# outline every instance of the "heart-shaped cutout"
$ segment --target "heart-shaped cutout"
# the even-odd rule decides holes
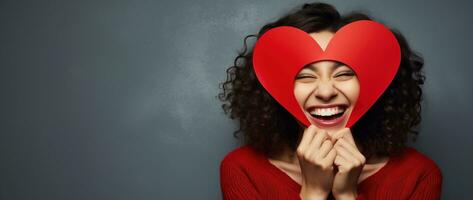
[[[337,61],[345,64],[354,70],[360,83],[360,93],[356,104],[348,120],[346,127],[350,128],[371,107],[387,88],[396,74],[400,64],[401,52],[399,44],[393,33],[382,24],[369,20],[360,20],[348,24],[339,29],[332,38],[324,51],[310,35],[304,31],[294,27],[284,26],[273,28],[262,35],[255,44],[253,55],[253,63],[256,76],[262,85],[281,105],[306,126],[311,125],[294,95],[294,83],[296,75],[304,66],[318,61],[327,60]]]

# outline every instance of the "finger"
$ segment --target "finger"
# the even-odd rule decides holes
[[[316,129],[315,125],[310,125],[309,127],[304,130],[302,138],[300,144],[299,142],[298,150],[301,152],[305,152],[305,151],[312,140],[315,134],[315,129]]]
[[[356,146],[356,144],[351,131],[349,128],[344,128],[344,133],[343,137],[347,138],[349,142]]]
[[[362,162],[364,162],[365,157],[363,156],[356,146],[355,146],[346,140],[349,140],[346,138],[342,138],[338,140],[337,143],[339,145],[343,148],[350,152],[356,159]]]
[[[337,166],[345,166],[350,163],[343,157],[337,154],[334,159],[334,164]]]
[[[333,134],[332,137],[335,141],[343,137],[345,133],[347,128],[343,128],[345,129],[342,129]]]
[[[314,137],[310,144],[308,146],[306,150],[307,154],[314,157],[315,158],[319,158],[318,156],[322,143],[323,142],[328,139],[327,132],[326,134],[325,130],[320,130],[316,132]]]
[[[358,160],[351,152],[347,150],[342,146],[339,144],[340,140],[336,142],[339,143],[335,145],[335,149],[337,150],[337,154],[345,159],[350,162],[358,162]]]
[[[337,167],[339,172],[344,172],[348,171],[349,165],[350,167],[350,162],[343,157],[342,157],[338,155],[335,158],[334,163]]]
[[[354,152],[359,151],[357,147],[350,142],[349,142],[347,138],[339,138],[341,139],[337,140],[337,144],[342,146],[346,148],[348,150],[352,152]]]
[[[337,155],[336,149],[334,148],[332,148],[329,152],[325,158],[325,161],[329,163],[334,163],[334,161]]]
[[[329,152],[332,148],[333,147],[333,143],[327,138],[328,139],[324,140],[322,144],[318,154],[319,158],[325,158]]]
[[[337,140],[345,137],[349,137],[351,136],[347,136],[351,134],[350,129],[348,128],[344,128],[340,130],[334,134]],[[353,143],[354,145],[354,142]]]
[[[327,131],[325,130],[319,130],[318,132],[317,130],[315,137],[314,135],[314,139],[311,142],[310,147],[313,148],[318,149],[316,150],[320,149],[321,146],[323,141],[326,139],[327,139]]]

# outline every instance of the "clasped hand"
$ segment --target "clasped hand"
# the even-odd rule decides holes
[[[331,191],[335,199],[355,199],[357,195],[357,189],[358,179],[365,163],[365,158],[358,149],[349,128],[345,128],[329,136],[326,130],[320,129],[311,124],[304,132],[296,152],[298,157],[302,175],[302,187],[300,195],[302,199],[326,199]]]

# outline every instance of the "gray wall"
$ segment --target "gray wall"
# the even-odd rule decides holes
[[[225,79],[225,69],[231,65],[245,35],[256,33],[262,25],[277,18],[305,1],[220,1],[216,0],[196,1],[35,1],[1,0],[0,5],[0,199],[13,200],[42,199],[48,200],[151,199],[220,199],[219,172],[219,161],[237,145],[231,134],[237,125],[224,115],[216,98],[219,82]],[[362,1],[339,1],[331,2],[343,12],[354,10],[366,11],[379,20],[403,32],[414,49],[422,53],[426,60],[425,72],[427,76],[421,138],[414,146],[436,161],[443,171],[444,176],[443,199],[467,199],[471,192],[472,134],[471,127],[473,72],[470,62],[473,30],[470,21],[473,17],[471,2],[395,1],[366,0]]]

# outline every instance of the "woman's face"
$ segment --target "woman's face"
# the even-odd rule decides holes
[[[342,63],[331,61],[319,61],[306,66],[298,73],[295,80],[294,89],[294,93],[297,100],[310,122],[320,128],[327,130],[330,135],[344,128],[353,109],[358,98],[360,89],[359,82],[353,70]],[[317,33],[311,33],[310,36],[313,37],[324,50],[334,34],[328,31],[322,31]]]

